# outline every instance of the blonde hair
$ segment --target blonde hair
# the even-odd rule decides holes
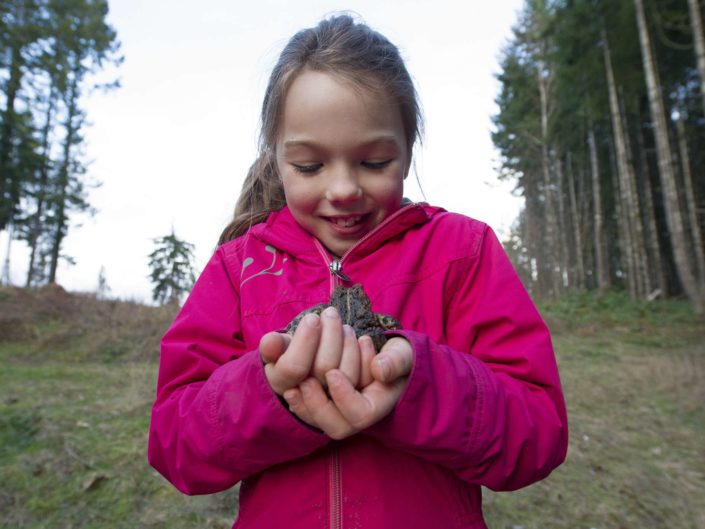
[[[335,75],[357,86],[382,93],[398,104],[406,137],[407,151],[410,157],[414,145],[421,135],[422,117],[415,88],[397,48],[384,36],[348,15],[338,15],[322,20],[317,26],[300,31],[291,38],[283,50],[270,76],[262,107],[258,157],[249,170],[236,205],[233,219],[220,236],[219,245],[243,234],[253,225],[264,221],[271,212],[281,209],[286,203],[283,186],[277,171],[275,149],[283,103],[288,89],[296,75],[306,68]]]

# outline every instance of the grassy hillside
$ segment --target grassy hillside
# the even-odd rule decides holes
[[[71,295],[56,287],[34,291],[0,288],[0,528],[229,528],[238,506],[235,491],[205,497],[187,498],[176,491],[146,465],[146,435],[157,370],[158,340],[175,314],[173,310],[116,301],[100,301],[88,295]],[[599,301],[588,295],[573,297],[542,308],[553,333],[571,420],[571,443],[567,462],[544,481],[519,492],[486,494],[486,514],[491,528],[705,528],[705,456],[702,449],[705,432],[705,324],[695,319],[684,302],[657,302],[647,305],[634,304],[614,293]]]

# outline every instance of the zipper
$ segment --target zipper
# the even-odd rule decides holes
[[[342,529],[342,513],[341,490],[341,469],[339,452],[336,446],[331,455],[330,468],[330,472],[329,476],[330,480],[330,529]]]
[[[332,294],[338,281],[336,279],[337,276],[333,274],[332,269],[332,265],[335,260],[335,258],[332,262],[327,251],[320,242],[317,238],[313,237],[314,243],[325,263],[328,267],[331,272],[330,279],[329,291],[329,295],[333,295]],[[342,273],[342,267],[340,267],[340,273]]]
[[[332,293],[335,287],[341,280],[345,282],[352,282],[351,278],[343,272],[343,264],[346,259],[352,252],[366,241],[370,239],[374,234],[385,226],[389,224],[404,212],[410,206],[406,206],[401,208],[385,219],[371,231],[366,234],[356,242],[339,258],[334,258],[331,260],[329,254],[317,238],[314,237],[315,244],[328,267],[331,274],[330,292]]]
[[[370,238],[376,232],[393,221],[408,208],[403,207],[385,219],[377,226],[366,234],[339,258],[330,259],[330,255],[319,240],[314,237],[315,245],[331,273],[330,278],[330,294],[341,280],[349,283],[352,279],[343,272],[343,263],[352,252]],[[342,529],[341,465],[338,447],[334,447],[330,457],[329,483],[330,503],[329,507],[330,517],[330,529]]]
[[[335,259],[330,262],[328,266],[331,273],[346,282],[350,282],[351,280],[347,275],[343,273],[342,268],[341,260]]]

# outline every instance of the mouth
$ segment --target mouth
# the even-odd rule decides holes
[[[368,223],[370,216],[369,212],[364,214],[357,214],[322,216],[334,232],[342,236],[346,236],[355,237],[359,236],[361,232],[368,230]]]
[[[360,223],[364,216],[362,215],[356,215],[352,216],[347,216],[329,217],[325,217],[329,222],[341,228],[350,228]]]

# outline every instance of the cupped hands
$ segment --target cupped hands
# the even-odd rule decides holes
[[[349,325],[343,325],[335,308],[329,307],[321,315],[309,314],[302,319],[294,335],[272,332],[262,336],[259,349],[264,365],[265,374],[273,390],[287,401],[291,412],[308,424],[321,430],[333,439],[344,439],[374,424],[391,412],[403,391],[413,364],[413,353],[410,343],[402,337],[391,337],[377,355],[371,339],[366,335],[356,339],[354,331]]]

